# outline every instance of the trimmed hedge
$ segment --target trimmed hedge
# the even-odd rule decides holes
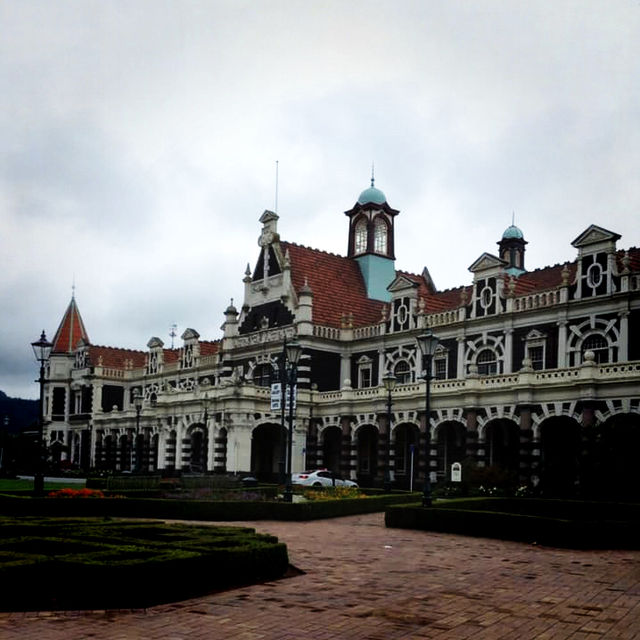
[[[406,502],[407,494],[393,494],[366,498],[292,503],[261,501],[223,501],[123,498],[27,498],[0,496],[0,514],[77,517],[95,516],[102,517],[123,517],[218,521],[265,520],[285,520],[298,521],[329,518],[384,511],[388,505]]]
[[[385,522],[388,527],[407,528],[519,541],[569,548],[640,548],[640,505],[632,504],[600,503],[555,500],[523,499],[480,498],[439,503],[429,508],[424,508],[415,504],[391,506],[385,511]]]
[[[142,607],[189,597],[229,587],[282,577],[289,569],[286,546],[270,535],[256,534],[252,528],[200,527],[143,522],[111,522],[70,519],[41,520],[32,518],[21,521],[0,519],[0,579],[5,588],[0,604],[1,610],[22,610]]]

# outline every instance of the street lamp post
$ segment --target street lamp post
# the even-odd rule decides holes
[[[286,365],[287,353],[286,351],[287,343],[285,335],[280,361],[279,371],[280,387],[281,422],[280,437],[280,459],[278,463],[278,483],[284,485],[286,482],[286,468],[287,442],[285,422],[286,402],[286,394],[287,376]]]
[[[286,358],[289,364],[288,374],[289,394],[289,429],[287,446],[286,475],[286,482],[284,494],[284,502],[293,502],[292,473],[292,450],[294,415],[294,406],[298,363],[303,349],[296,339],[286,344]]]
[[[139,471],[141,459],[139,430],[140,432],[140,417],[143,405],[143,398],[138,389],[135,389],[133,393],[133,398],[136,415],[135,447],[136,454],[135,471]]]
[[[433,377],[431,371],[433,357],[438,346],[439,340],[433,333],[432,330],[428,328],[416,338],[419,347],[422,353],[422,359],[424,372],[425,386],[425,473],[422,503],[422,507],[428,507],[432,505],[430,479],[430,453],[431,449],[430,432],[430,382]]]
[[[33,491],[35,496],[42,496],[44,492],[44,419],[43,415],[44,399],[45,365],[49,358],[53,344],[47,341],[44,329],[39,340],[31,343],[36,359],[40,364],[39,381],[38,427],[38,442],[36,468],[34,472],[34,486]]]
[[[383,488],[385,492],[389,492],[391,489],[390,454],[391,436],[391,424],[392,416],[391,412],[392,404],[392,392],[395,388],[397,381],[396,377],[393,374],[389,373],[382,378],[382,380],[384,387],[387,392],[387,436],[386,457],[384,481]]]

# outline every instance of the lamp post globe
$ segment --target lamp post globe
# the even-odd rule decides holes
[[[45,464],[44,445],[44,418],[43,414],[44,398],[45,366],[49,359],[53,344],[48,341],[44,329],[39,339],[31,343],[36,361],[40,362],[39,380],[38,436],[36,467],[34,471],[34,486],[33,491],[35,496],[42,496],[44,493],[44,468]]]
[[[430,474],[431,450],[430,427],[430,383],[433,377],[431,371],[432,361],[439,343],[439,339],[433,334],[432,330],[427,328],[416,339],[420,350],[422,354],[423,376],[425,380],[425,469],[422,502],[423,507],[428,507],[432,505],[431,493]]]

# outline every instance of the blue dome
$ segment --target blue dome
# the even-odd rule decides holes
[[[380,205],[386,202],[386,197],[384,193],[380,190],[372,186],[362,191],[358,199],[358,203],[362,205],[369,203],[379,204]]]
[[[505,239],[524,239],[523,233],[518,227],[514,225],[510,225],[504,232],[502,238]]]

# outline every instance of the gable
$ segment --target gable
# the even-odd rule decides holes
[[[418,288],[418,283],[411,279],[400,273],[396,277],[387,288],[392,294],[396,293],[409,292]]]
[[[491,270],[498,270],[504,268],[508,263],[496,256],[485,252],[467,269],[471,272],[476,273]]]
[[[616,233],[592,224],[574,240],[571,244],[578,249],[597,244],[607,243],[613,244],[622,237]]]

